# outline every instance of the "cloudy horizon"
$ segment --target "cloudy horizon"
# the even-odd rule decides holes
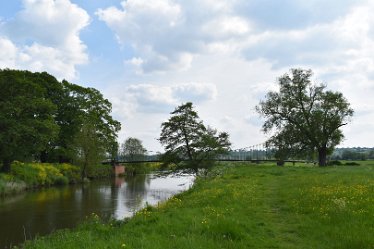
[[[0,2],[0,69],[7,68],[35,71],[46,71],[61,80],[65,79],[73,83],[96,88],[113,103],[113,116],[122,123],[119,142],[128,137],[140,138],[149,151],[163,150],[158,141],[161,123],[167,119],[176,106],[188,101],[193,102],[202,120],[208,125],[229,133],[234,148],[241,148],[262,143],[267,139],[260,129],[263,122],[254,109],[267,92],[277,88],[276,79],[294,68],[312,69],[314,82],[326,83],[329,89],[342,92],[351,104],[355,112],[352,122],[344,128],[345,140],[338,147],[373,147],[374,134],[371,130],[374,125],[374,18],[374,2],[367,0],[312,0],[307,2],[294,0],[198,0],[185,1],[179,0],[91,0],[16,0]]]

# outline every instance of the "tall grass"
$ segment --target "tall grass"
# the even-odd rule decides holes
[[[59,231],[51,236],[39,238],[25,244],[25,248],[182,248],[344,248],[351,249],[374,248],[374,172],[374,166],[349,167],[345,166],[321,168],[315,167],[280,167],[265,165],[237,164],[222,164],[203,179],[198,179],[193,188],[155,207],[148,207],[140,211],[131,219],[120,222],[104,223],[96,216],[73,231]]]

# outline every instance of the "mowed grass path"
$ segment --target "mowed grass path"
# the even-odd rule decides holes
[[[93,217],[74,231],[59,231],[50,236],[41,238],[26,244],[25,248],[148,248],[152,249],[179,248],[195,249],[200,248],[317,248],[343,248],[356,249],[374,248],[374,165],[350,167],[280,167],[265,165],[241,164],[227,164],[216,167],[213,172],[215,176],[204,179],[199,179],[192,189],[171,199],[167,202],[156,207],[149,207],[139,212],[131,219],[125,222],[114,222],[103,224],[98,217]]]

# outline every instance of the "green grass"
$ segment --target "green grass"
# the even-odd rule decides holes
[[[25,248],[148,248],[156,249],[173,248],[236,248],[344,248],[355,249],[374,248],[374,165],[368,163],[364,166],[343,166],[322,168],[299,165],[295,167],[280,167],[265,165],[241,164],[221,165],[215,168],[210,177],[199,179],[192,189],[172,198],[167,202],[155,207],[149,207],[137,213],[132,219],[122,222],[103,223],[96,215],[76,229],[59,231],[49,236],[40,238],[25,244]]]

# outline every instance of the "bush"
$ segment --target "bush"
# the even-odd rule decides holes
[[[25,183],[25,182],[22,181],[14,178],[13,176],[6,174],[0,174],[0,196],[2,196],[6,195],[23,191],[27,187]]]
[[[346,162],[345,165],[350,166],[360,166],[360,164],[356,162]]]
[[[0,178],[0,196],[4,194],[3,193],[5,192],[5,182],[2,178],[1,180],[1,175]]]
[[[29,163],[13,162],[11,169],[11,174],[15,177],[23,181],[28,185],[32,187],[35,186],[41,186],[59,184],[65,184],[79,180],[79,168],[75,166],[67,164],[56,165],[45,163]]]
[[[151,171],[151,167],[144,163],[138,163],[134,164],[127,164],[126,166],[125,175],[129,175],[144,174],[149,173]]]
[[[64,163],[60,164],[55,164],[54,167],[55,167],[60,170],[60,171],[63,175],[65,177],[68,179],[68,182],[73,183],[79,182],[81,178],[80,174],[80,170],[79,167],[70,164]]]
[[[102,164],[91,167],[90,168],[88,172],[88,177],[91,178],[105,178],[110,177],[113,173],[112,166],[110,165],[100,165]]]
[[[69,179],[68,178],[64,176],[59,176],[61,177],[57,177],[55,180],[54,184],[59,185],[67,185],[69,183]]]
[[[11,174],[19,179],[23,180],[24,181],[29,185],[33,186],[42,184],[41,183],[41,179],[44,178],[45,172],[39,172],[39,167],[32,167],[31,165],[16,161],[12,163],[11,168]]]
[[[329,161],[327,164],[327,165],[332,166],[339,166],[343,165],[341,161],[337,160],[331,160],[333,161]]]

